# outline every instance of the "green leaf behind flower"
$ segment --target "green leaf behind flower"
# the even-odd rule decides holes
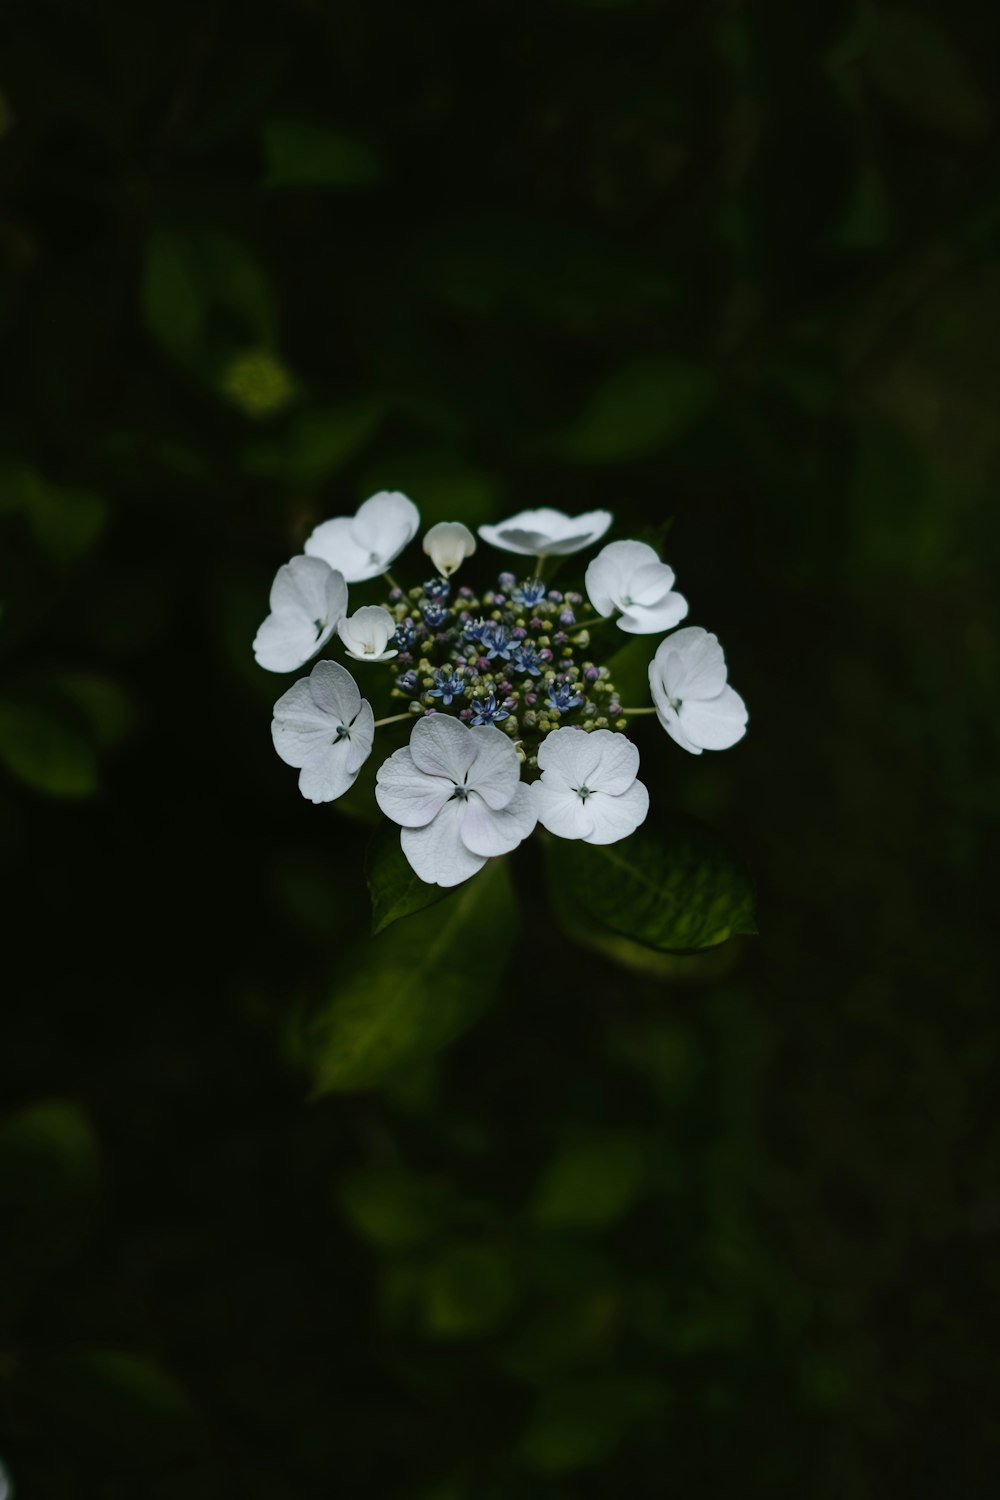
[[[691,952],[716,946],[733,936],[756,933],[752,887],[747,872],[718,835],[693,819],[676,816],[658,826],[645,825],[628,839],[606,847],[554,839],[549,845],[549,866],[554,897],[570,928],[577,923],[603,928],[659,952]]]
[[[517,913],[505,860],[496,860],[436,905],[358,945],[346,961],[344,977],[303,1038],[306,1065],[314,1075],[317,1095],[379,1086],[409,1065],[442,1049],[472,1025],[494,999],[502,977],[502,963],[495,958],[496,934],[502,933],[509,951],[516,938]],[[487,963],[479,960],[483,953],[491,954]]]
[[[372,932],[378,934],[395,922],[442,900],[448,894],[445,888],[425,883],[416,875],[402,851],[398,826],[384,819],[369,844],[365,861],[365,875],[372,902]]]

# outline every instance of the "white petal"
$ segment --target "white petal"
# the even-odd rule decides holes
[[[418,877],[427,883],[450,887],[460,884],[484,866],[486,859],[470,852],[461,839],[461,825],[467,804],[456,799],[448,802],[431,822],[420,828],[402,828],[401,845],[404,854]]]
[[[356,773],[371,753],[374,742],[374,715],[371,705],[367,700],[363,700],[358,713],[350,726],[348,757],[348,769]]]
[[[718,695],[726,683],[727,673],[723,651],[716,636],[699,627],[690,627],[675,632],[659,645],[650,668],[650,679],[652,684],[654,669],[663,689],[670,698],[683,701],[692,698],[712,698]]]
[[[593,830],[594,822],[589,806],[591,798],[583,799],[574,791],[542,780],[534,783],[530,788],[539,822],[556,836],[568,839],[586,839]]]
[[[417,768],[428,775],[446,777],[456,785],[463,785],[478,752],[478,745],[473,731],[459,720],[445,715],[434,714],[418,719],[411,734],[409,747]]]
[[[377,571],[383,571],[407,545],[419,528],[419,512],[413,502],[402,493],[382,491],[372,496],[359,507],[352,524],[352,536],[357,544],[368,551],[369,559],[373,562],[376,556],[380,562]]]
[[[632,834],[646,818],[649,806],[649,792],[642,782],[635,780],[627,790],[618,795],[609,795],[598,790],[585,800],[593,821],[592,831],[583,837],[591,844],[605,845],[613,843]]]
[[[352,769],[351,740],[344,739],[310,756],[303,765],[299,777],[299,788],[303,796],[316,804],[334,801],[349,789],[357,778],[358,768]]]
[[[424,536],[422,545],[424,553],[430,557],[435,567],[442,576],[448,577],[458,569],[462,562],[476,551],[476,540],[469,528],[460,522],[439,522],[432,526]]]
[[[385,661],[398,654],[397,649],[386,649],[396,627],[396,623],[389,611],[382,606],[370,605],[359,608],[353,615],[338,622],[337,630],[341,640],[350,655],[356,659],[370,661]]]
[[[548,734],[538,748],[538,764],[543,773],[543,780],[555,787],[570,789],[590,785],[590,779],[595,773],[601,759],[601,742],[596,736],[610,731],[588,731],[572,726],[564,726]]]
[[[336,740],[337,724],[328,714],[316,705],[311,692],[309,679],[303,678],[292,685],[273,707],[272,738],[277,753],[285,763],[300,768],[313,753]]]
[[[630,634],[658,634],[674,628],[688,613],[688,602],[680,593],[669,592],[658,604],[651,606],[634,604],[626,609],[616,623],[619,629]]]
[[[357,684],[349,672],[340,664],[330,661],[321,661],[315,665],[308,680],[315,705],[344,725],[350,725],[361,708],[362,698]]]
[[[532,832],[536,822],[536,809],[528,786],[520,782],[508,804],[499,810],[492,808],[474,792],[469,796],[460,826],[463,843],[475,855],[493,857],[509,853]]]
[[[405,827],[421,827],[430,822],[453,796],[455,787],[450,778],[428,775],[416,768],[409,747],[403,747],[395,752],[380,766],[376,774],[375,798],[380,809],[393,821]]]
[[[494,726],[484,725],[469,729],[477,752],[466,776],[466,785],[477,792],[490,809],[501,809],[509,804],[520,782],[520,762],[513,741]]]
[[[718,696],[712,699],[689,699],[681,703],[678,714],[683,731],[691,741],[705,749],[718,750],[729,748],[744,736],[748,719],[747,709],[741,697],[727,685]]]
[[[370,704],[363,702],[350,674],[334,662],[319,662],[308,679],[300,679],[275,703],[271,734],[278,755],[288,764],[302,769],[299,783],[304,795],[317,802],[332,800],[348,789],[371,750],[374,734],[374,721]]]
[[[589,564],[585,576],[585,586],[591,605],[603,616],[610,616],[628,593],[630,579],[640,568],[660,562],[653,547],[637,541],[623,540],[607,544]]]
[[[261,626],[253,645],[255,656],[260,666],[273,671],[290,671],[304,665],[329,639],[347,607],[347,586],[342,574],[332,570],[322,559],[299,555],[278,570],[270,592],[271,613]]]
[[[639,769],[640,759],[638,748],[623,734],[606,730],[590,731],[589,737],[599,752],[599,761],[590,777],[584,784],[592,791],[598,791],[614,796],[624,794],[635,781]]]
[[[613,518],[610,512],[599,510],[573,517],[552,508],[547,507],[522,512],[495,526],[480,526],[478,535],[500,549],[523,555],[567,555],[590,545],[606,532]]]
[[[657,688],[653,688],[653,695],[656,706],[656,716],[662,728],[673,738],[675,742],[690,753],[698,755],[702,754],[701,747],[693,743],[684,732],[677,713],[670,705],[668,700],[664,696],[657,697]]]
[[[305,543],[305,554],[320,558],[333,568],[340,571],[348,583],[359,582],[375,577],[384,570],[384,565],[380,562],[373,566],[368,551],[356,542],[352,534],[353,517],[338,517],[323,522],[315,528]]]

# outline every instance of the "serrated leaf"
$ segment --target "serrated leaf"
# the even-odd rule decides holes
[[[516,941],[517,913],[505,860],[496,860],[438,904],[358,945],[345,960],[343,976],[326,1007],[308,1028],[302,1044],[305,1064],[314,1075],[317,1094],[371,1088],[394,1077],[407,1065],[438,1052],[470,1027],[494,1000],[503,972],[502,954]],[[502,935],[501,953],[496,952],[498,935]]]
[[[629,838],[609,846],[594,846],[575,841],[554,840],[548,845],[550,870],[557,907],[567,907],[574,921],[592,922],[659,952],[690,952],[719,945],[735,935],[756,933],[752,887],[747,873],[719,835],[695,820],[674,816],[659,827],[645,825]]]
[[[401,849],[399,827],[384,819],[369,844],[365,862],[365,875],[372,902],[372,932],[377,935],[395,922],[440,901],[448,894],[445,888],[423,882],[414,872]]]

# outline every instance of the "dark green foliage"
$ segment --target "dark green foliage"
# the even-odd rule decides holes
[[[372,931],[376,934],[397,921],[441,900],[449,893],[444,887],[426,884],[417,876],[401,851],[399,826],[383,819],[376,830],[366,852],[365,873],[372,904]]]
[[[997,171],[1000,10],[984,0],[682,4],[656,0],[547,0],[530,7],[388,0],[289,0],[283,6],[56,1],[0,7],[0,332],[0,871],[4,875],[0,1051],[0,1464],[24,1500],[661,1500],[665,1497],[962,1500],[996,1492],[998,1068],[996,908],[1000,241]],[[631,722],[653,803],[641,877],[591,848],[529,846],[373,936],[364,858],[376,825],[373,760],[337,808],[307,806],[269,742],[269,709],[292,680],[257,670],[249,650],[274,572],[323,517],[347,512],[378,486],[407,490],[431,521],[491,522],[525,506],[615,510],[615,535],[661,539],[694,623],[717,632],[751,716],[746,740],[725,755],[685,756],[649,716]],[[600,636],[627,707],[647,705],[649,646],[605,625]],[[660,951],[749,926],[746,888],[726,847],[754,871],[761,936],[691,952]],[[470,566],[477,580],[509,561],[483,544]],[[652,870],[675,900],[625,893]],[[378,731],[384,755],[404,743],[403,726]]]
[[[756,933],[753,896],[748,875],[719,836],[691,819],[653,817],[629,839],[609,846],[582,845],[556,839],[547,843],[554,897],[571,931],[604,928],[660,952],[687,952],[717,946],[733,936]]]

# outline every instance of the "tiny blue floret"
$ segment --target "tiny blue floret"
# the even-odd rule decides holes
[[[470,723],[475,726],[495,724],[509,717],[509,712],[497,703],[495,694],[491,691],[484,699],[476,699],[472,701],[473,716]]]
[[[429,696],[436,698],[440,698],[445,706],[450,706],[454,698],[465,695],[465,687],[461,677],[447,668],[439,668],[434,670],[434,678],[435,686],[429,690]]]
[[[565,712],[580,706],[584,702],[583,696],[576,692],[572,683],[554,683],[550,685],[546,701],[550,708],[561,712]]]

